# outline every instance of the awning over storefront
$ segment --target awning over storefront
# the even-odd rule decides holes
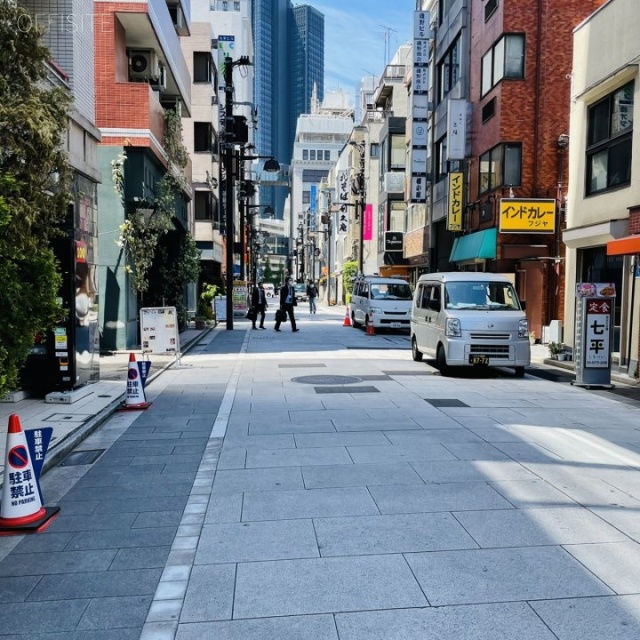
[[[629,255],[640,254],[640,234],[636,234],[612,240],[607,243],[607,255]]]
[[[455,239],[453,245],[449,261],[452,262],[474,262],[479,260],[496,259],[497,228],[494,227],[489,229],[484,230],[460,237]]]

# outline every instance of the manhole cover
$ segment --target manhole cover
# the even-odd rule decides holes
[[[70,453],[60,465],[61,466],[66,466],[89,465],[96,461],[101,454],[105,451],[103,448],[98,450],[91,450],[74,452]]]
[[[293,378],[292,381],[299,383],[317,385],[336,385],[353,384],[361,382],[361,378],[350,376],[328,375],[318,375],[314,376],[306,376]]]

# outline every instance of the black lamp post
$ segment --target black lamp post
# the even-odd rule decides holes
[[[364,226],[365,192],[365,156],[366,142],[363,140],[359,142],[353,141],[348,142],[359,152],[359,170],[352,182],[352,194],[357,195],[356,206],[356,220],[359,221],[359,241],[358,262],[359,274],[363,274]]]

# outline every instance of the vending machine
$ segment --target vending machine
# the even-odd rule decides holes
[[[53,240],[52,246],[59,263],[62,279],[59,295],[65,317],[51,330],[44,335],[35,336],[34,344],[21,375],[22,388],[45,394],[54,391],[70,391],[88,383],[99,381],[99,356],[97,250],[97,241],[94,208],[81,198],[76,206],[70,206],[67,235]]]

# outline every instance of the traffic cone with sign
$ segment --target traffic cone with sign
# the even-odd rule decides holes
[[[18,415],[12,414],[9,418],[6,446],[6,461],[2,494],[2,502],[0,506],[0,536],[17,535],[39,532],[45,530],[59,511],[60,507],[44,507],[41,499],[38,474],[35,469],[30,455],[25,433],[22,429]]]
[[[146,378],[147,366],[147,362],[136,363],[135,353],[130,353],[127,380],[127,388],[126,399],[122,409],[127,410],[145,410],[152,404],[146,401],[143,378]],[[140,366],[141,364],[144,368],[145,375],[143,376],[143,370]]]
[[[350,327],[352,326],[350,315],[350,310],[349,305],[347,305],[345,313],[345,317],[344,319],[343,326]]]

